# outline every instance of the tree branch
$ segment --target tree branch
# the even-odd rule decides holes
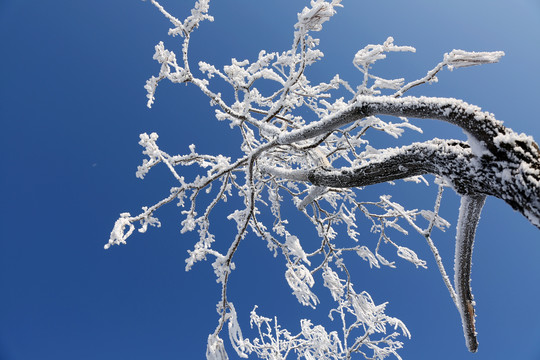
[[[540,160],[528,162],[515,162],[500,160],[493,155],[487,154],[480,159],[473,154],[470,145],[456,140],[445,140],[436,139],[422,143],[416,143],[396,149],[387,149],[366,164],[351,168],[334,169],[320,168],[310,170],[307,176],[308,180],[315,185],[342,188],[359,187],[421,175],[430,174],[438,175],[448,180],[458,194],[463,195],[472,195],[479,194],[495,196],[507,202],[511,207],[524,215],[534,225],[540,229]]]
[[[478,344],[475,327],[475,319],[474,302],[470,284],[472,258],[472,254],[476,229],[486,197],[485,195],[462,196],[457,228],[455,255],[455,280],[454,280],[459,307],[467,347],[472,353],[476,352],[478,348]]]
[[[396,98],[389,96],[358,96],[353,104],[343,110],[312,123],[300,129],[291,131],[278,136],[278,143],[287,144],[321,135],[334,130],[344,125],[365,117],[375,115],[386,115],[442,120],[458,126],[488,149],[491,153],[505,159],[510,158],[509,153],[518,153],[517,159],[538,160],[540,153],[540,149],[531,137],[515,134],[512,130],[507,128],[490,113],[481,111],[479,107],[472,105],[460,100],[449,98],[423,97],[410,97]]]

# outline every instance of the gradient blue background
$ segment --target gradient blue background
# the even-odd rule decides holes
[[[164,227],[130,237],[127,246],[102,250],[119,212],[137,213],[141,206],[151,204],[165,196],[173,182],[165,169],[154,169],[143,182],[133,176],[142,158],[138,133],[157,131],[162,148],[172,153],[185,153],[192,142],[200,152],[238,156],[238,135],[214,119],[208,100],[193,87],[160,85],[153,110],[146,109],[144,82],[160,68],[152,59],[154,44],[163,39],[170,48],[179,49],[176,41],[167,37],[168,22],[147,2],[122,0],[68,1],[24,1],[0,0],[0,111],[2,151],[0,169],[0,360],[81,359],[204,359],[206,339],[217,323],[215,307],[220,295],[209,263],[200,264],[186,274],[183,261],[196,239],[196,234],[179,235],[179,209],[171,206],[157,213]],[[326,59],[308,72],[314,81],[329,80],[336,72],[354,84],[360,77],[350,62],[358,49],[394,36],[397,44],[416,46],[417,54],[394,54],[374,69],[381,76],[415,79],[439,62],[443,53],[456,48],[481,51],[502,50],[507,53],[499,64],[441,73],[439,83],[416,90],[414,94],[458,97],[492,112],[509,127],[540,139],[539,95],[540,7],[538,0],[371,1],[343,0],[344,6],[319,35]],[[483,213],[475,247],[472,285],[478,305],[479,354],[471,355],[465,347],[459,318],[423,239],[415,235],[400,240],[428,261],[429,270],[415,270],[411,264],[398,260],[398,269],[372,270],[361,260],[351,266],[357,290],[368,290],[377,303],[389,301],[387,313],[405,321],[413,335],[401,353],[404,359],[540,359],[540,232],[500,200],[489,199]],[[276,0],[272,1],[226,0],[210,4],[215,23],[203,23],[192,39],[192,63],[203,59],[221,68],[232,57],[254,59],[260,50],[281,51],[290,47],[296,14],[308,1]],[[301,307],[291,295],[283,276],[283,260],[274,260],[263,242],[249,235],[239,251],[230,285],[230,300],[235,302],[246,337],[254,335],[248,331],[249,312],[256,303],[261,315],[275,316],[293,332],[299,330],[298,317],[313,317],[315,322],[327,322],[328,293],[320,291],[321,306],[318,312]],[[382,184],[379,191],[389,191],[408,208],[430,206],[437,188],[400,184],[392,188]],[[404,138],[404,142],[435,137],[464,137],[459,130],[441,123],[414,121],[425,128],[424,135]],[[455,229],[434,235],[451,273]],[[223,245],[230,240],[232,225],[222,218],[232,209],[220,207],[214,229]],[[443,201],[443,215],[455,226],[459,199],[448,191]],[[162,3],[177,17],[184,17],[193,2],[167,0]],[[370,247],[375,241],[365,226],[360,229]],[[313,230],[296,225],[308,238]],[[391,248],[386,257],[395,260]]]

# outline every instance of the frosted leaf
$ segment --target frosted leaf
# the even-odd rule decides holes
[[[158,83],[159,78],[153,76],[148,80],[147,80],[145,85],[144,87],[147,92],[147,93],[146,97],[148,98],[147,107],[151,108],[154,102],[155,98],[155,93]]]
[[[330,291],[335,302],[339,300],[338,299],[342,298],[345,292],[345,287],[342,280],[339,277],[337,273],[333,271],[330,267],[326,266],[323,271],[322,276],[324,280],[324,286],[328,288]]]
[[[314,284],[314,280],[309,270],[303,265],[296,265],[288,263],[287,268],[285,275],[287,281],[294,294],[297,298],[300,303],[305,306],[309,306],[315,308],[319,301],[317,297],[310,289]]]
[[[290,235],[286,235],[286,239],[285,244],[290,254],[296,258],[300,259],[306,263],[307,265],[311,265],[311,263],[308,259],[306,254],[303,249],[298,238],[296,236]]]
[[[378,60],[386,58],[385,52],[394,52],[398,51],[413,52],[417,51],[413,47],[407,46],[397,46],[393,44],[394,39],[392,37],[388,37],[384,44],[373,45],[369,45],[358,51],[355,56],[353,60],[353,64],[357,67],[368,68],[372,64]]]
[[[444,231],[451,225],[448,221],[441,217],[437,215],[432,211],[428,210],[421,210],[419,214],[431,223],[433,221],[433,225],[442,231]]]
[[[400,320],[396,318],[392,317],[388,317],[387,320],[390,325],[394,326],[395,331],[396,330],[399,328],[404,336],[408,337],[406,338],[411,338],[411,335],[408,329],[404,323]]]
[[[376,305],[369,294],[365,292],[360,293],[362,294],[352,294],[350,297],[350,302],[353,310],[352,314],[356,316],[357,320],[365,324],[377,332],[385,332],[384,324],[379,323],[377,318],[381,313],[383,315],[386,304]]]
[[[413,182],[417,184],[422,183],[423,183],[427,186],[429,186],[429,182],[426,180],[424,176],[420,175],[418,176],[414,176],[402,179],[403,181],[408,182]]]
[[[404,82],[404,78],[394,79],[389,80],[387,79],[377,78],[375,81],[373,86],[376,88],[385,89],[390,89],[397,90],[403,86]]]
[[[377,257],[365,246],[360,246],[356,252],[358,256],[359,256],[364,260],[368,261],[371,269],[374,265],[376,268],[380,268],[379,262],[377,261]]]
[[[219,336],[215,334],[211,334],[208,338],[207,344],[206,357],[207,360],[228,360],[228,356],[225,350],[223,340]]]
[[[349,227],[347,230],[347,234],[349,237],[350,238],[355,241],[358,242],[358,236],[361,234],[354,229],[355,228]]]
[[[382,265],[392,267],[390,268],[395,268],[395,262],[390,262],[385,258],[377,252],[376,251],[375,255],[379,261]]]
[[[110,238],[108,242],[104,247],[106,249],[110,248],[111,244],[112,245],[126,244],[126,239],[132,234],[135,228],[131,220],[130,213],[125,212],[120,214],[120,218],[116,221],[112,231],[111,230]],[[126,227],[129,229],[126,232]]]
[[[402,258],[414,264],[417,267],[421,266],[419,267],[427,268],[426,264],[428,264],[423,260],[418,258],[417,254],[412,250],[406,247],[398,246],[398,248],[397,255]]]
[[[227,315],[228,323],[228,330],[231,343],[234,349],[238,355],[242,358],[248,358],[248,355],[245,353],[246,349],[246,344],[244,339],[238,322],[237,315],[236,311],[233,304],[230,302],[228,303],[229,311]]]
[[[398,231],[405,235],[408,235],[408,231],[407,231],[400,226],[397,222],[397,218],[391,221],[386,221],[384,222],[385,226],[393,228]]]
[[[192,231],[195,229],[196,225],[196,221],[195,216],[198,214],[195,212],[185,210],[180,213],[185,214],[187,215],[185,219],[181,222],[182,227],[181,232],[181,234]]]
[[[335,13],[334,7],[341,6],[340,4],[341,0],[334,0],[330,3],[323,0],[311,0],[311,8],[305,7],[302,12],[298,14],[298,21],[295,25],[295,28],[299,29],[303,29],[306,31],[321,31],[323,23],[330,19]]]
[[[422,130],[406,121],[405,121],[401,123],[390,123],[392,122],[387,123],[382,126],[382,130],[393,137],[396,138],[400,137],[404,132],[404,129],[407,128],[422,133]]]
[[[488,52],[470,52],[462,50],[453,50],[453,51],[445,55],[444,60],[450,69],[492,63],[496,63],[506,54],[502,51]]]

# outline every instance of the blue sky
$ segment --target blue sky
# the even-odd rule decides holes
[[[23,1],[1,0],[0,5],[0,41],[2,45],[0,99],[3,151],[0,179],[0,359],[203,359],[207,335],[214,330],[219,290],[209,263],[201,263],[190,272],[184,272],[184,259],[196,240],[194,234],[180,235],[179,210],[173,206],[157,214],[164,226],[130,238],[127,246],[102,250],[114,222],[121,211],[137,212],[143,205],[151,204],[163,197],[173,182],[165,169],[154,169],[143,182],[134,176],[142,157],[137,136],[143,132],[158,132],[161,146],[171,153],[185,153],[193,142],[201,153],[238,155],[238,136],[214,119],[208,100],[192,87],[160,85],[155,106],[147,110],[144,83],[160,69],[152,59],[155,44],[163,39],[170,48],[178,47],[174,40],[167,38],[168,23],[147,1]],[[351,62],[356,51],[369,43],[379,43],[393,35],[396,44],[416,46],[417,54],[395,54],[374,68],[379,75],[412,79],[422,76],[452,49],[507,52],[499,64],[441,73],[439,83],[416,90],[415,94],[458,97],[492,112],[514,130],[540,139],[539,99],[540,5],[537,0],[371,1],[343,0],[344,6],[319,35],[325,59],[310,71],[314,80],[329,80],[335,73],[352,82],[360,77]],[[370,270],[364,262],[353,265],[356,288],[367,290],[377,303],[389,301],[387,313],[403,320],[413,335],[401,353],[405,359],[540,359],[540,232],[500,200],[488,199],[480,224],[474,254],[472,284],[477,304],[480,350],[475,356],[466,351],[458,315],[422,238],[414,235],[402,240],[428,261],[429,270],[417,270],[409,263],[398,261],[398,269]],[[204,60],[221,68],[232,57],[254,59],[260,50],[279,51],[289,48],[296,15],[308,2],[297,0],[252,1],[230,0],[210,4],[214,23],[204,23],[192,38],[193,61]],[[298,317],[313,317],[315,322],[327,322],[324,305],[318,313],[299,306],[285,283],[282,260],[274,260],[264,243],[250,235],[239,252],[229,290],[247,337],[249,311],[258,303],[260,315],[277,316],[282,325],[298,331]],[[400,186],[385,189],[410,208],[430,205],[436,187]],[[463,137],[459,130],[436,122],[416,121],[426,130],[422,139]],[[451,270],[455,229],[434,235],[448,266]],[[455,226],[459,199],[448,191],[443,201],[443,215]],[[163,5],[182,18],[193,2],[166,0]],[[215,230],[227,242],[232,224],[218,219]],[[373,241],[365,228],[366,243]]]

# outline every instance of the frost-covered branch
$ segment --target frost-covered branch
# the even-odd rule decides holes
[[[186,258],[186,270],[210,256],[217,281],[221,286],[216,330],[208,336],[207,359],[228,359],[221,333],[227,328],[233,349],[242,359],[253,353],[263,359],[283,359],[292,354],[305,359],[352,359],[354,355],[376,360],[395,355],[402,346],[397,332],[386,334],[387,328],[401,329],[401,336],[411,336],[402,322],[385,314],[385,304],[376,305],[368,293],[354,291],[344,254],[353,254],[371,267],[397,267],[397,263],[386,257],[389,248],[398,257],[418,267],[427,267],[427,263],[394,234],[408,235],[410,228],[426,239],[446,286],[461,315],[469,349],[476,351],[473,301],[469,286],[472,246],[482,204],[486,196],[494,196],[504,200],[540,229],[540,149],[531,137],[513,132],[491,114],[463,101],[450,98],[403,96],[412,88],[437,81],[436,75],[442,70],[497,62],[504,54],[500,52],[472,52],[453,50],[422,78],[407,82],[403,79],[386,79],[372,72],[376,62],[385,59],[388,52],[415,52],[414,47],[397,45],[391,36],[382,44],[368,45],[356,53],[352,63],[361,72],[356,85],[335,74],[327,82],[313,83],[307,76],[309,67],[324,57],[314,36],[341,6],[340,0],[313,0],[300,12],[292,33],[292,45],[283,52],[260,51],[251,61],[234,59],[221,69],[202,60],[198,64],[198,71],[190,65],[190,38],[204,20],[213,21],[209,13],[209,0],[198,0],[188,16],[180,21],[154,0],[149,1],[173,24],[168,35],[181,37],[181,54],[167,50],[163,41],[156,44],[154,58],[159,64],[159,73],[148,80],[145,86],[149,108],[154,103],[157,86],[163,80],[192,85],[206,96],[216,108],[216,120],[228,122],[241,136],[240,149],[243,154],[236,159],[221,155],[198,154],[192,144],[187,154],[171,156],[157,146],[157,134],[142,134],[140,144],[146,157],[135,173],[141,180],[155,165],[165,165],[177,183],[162,200],[142,208],[140,215],[120,214],[106,246],[125,244],[138,225],[140,233],[161,225],[155,214],[162,206],[175,201],[182,208],[181,233],[196,231],[199,238]],[[253,340],[244,339],[237,313],[228,293],[228,281],[235,267],[234,257],[246,236],[259,237],[274,255],[283,255],[285,281],[300,304],[314,308],[322,306],[313,285],[321,280],[336,302],[329,313],[341,322],[331,332],[307,319],[300,320],[300,331],[295,335],[279,326],[277,321],[251,313],[251,323],[259,337]],[[390,195],[381,194],[375,202],[356,189],[380,183],[402,180],[428,184],[426,174],[437,175],[439,190],[432,210],[409,209],[393,201]],[[458,225],[454,287],[446,273],[443,261],[432,238],[435,229],[443,231],[451,225],[439,215],[443,186],[450,186],[463,198]],[[442,120],[460,127],[468,137],[466,141],[433,139],[396,148],[381,148],[369,140],[372,131],[381,131],[396,139],[408,131],[422,131],[410,118]],[[217,237],[211,232],[214,209],[231,198],[229,219],[236,223],[236,233]],[[293,232],[291,209],[302,214],[314,228],[318,239]],[[188,181],[180,167],[198,166],[200,174]],[[370,232],[360,235],[358,228],[359,215],[371,225]],[[221,97],[222,87],[229,88],[231,96]],[[365,244],[373,237],[377,244],[371,248]],[[215,241],[226,244],[217,250],[214,246]]]
[[[504,52],[500,51],[492,52],[469,52],[461,50],[453,50],[453,51],[444,55],[444,60],[429,71],[427,73],[423,78],[410,82],[398,90],[393,96],[395,97],[399,97],[412,88],[423,84],[437,82],[438,80],[436,75],[447,66],[451,70],[457,68],[478,65],[498,62],[503,55],[504,57]]]
[[[472,254],[477,225],[480,219],[480,215],[486,199],[485,195],[462,196],[459,217],[457,227],[455,261],[454,267],[456,292],[467,346],[471,352],[476,352],[478,348],[475,325],[475,313],[474,308],[475,304],[471,290],[470,283],[470,279],[472,260]]]

